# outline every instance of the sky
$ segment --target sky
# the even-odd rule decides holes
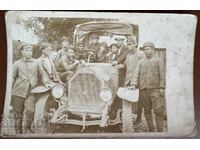
[[[34,33],[30,31],[32,30],[26,31],[26,30],[23,26],[19,24],[14,24],[16,25],[12,26],[11,33],[12,31],[12,36],[13,40],[21,40],[19,41],[24,42],[32,44],[37,44],[38,42],[38,38],[33,34]]]

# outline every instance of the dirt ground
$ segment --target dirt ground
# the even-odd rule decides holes
[[[74,125],[56,125],[55,128],[54,134],[58,133],[121,133],[122,131],[122,124],[117,124],[119,125],[115,125],[102,128],[98,126],[90,126],[86,127],[86,129],[82,132],[81,132],[82,128],[82,126]],[[148,127],[143,113],[141,122],[137,127],[133,127],[135,128],[135,132],[141,133],[144,132],[148,132]],[[165,119],[165,131],[167,131],[167,122]],[[134,113],[133,115],[133,121],[137,120],[136,119],[136,115]],[[152,112],[154,120],[154,125],[156,128],[155,120],[155,116]]]
[[[50,134],[59,134],[64,133],[62,134],[73,133],[121,133],[122,131],[122,124],[119,124],[102,128],[98,126],[86,126],[86,129],[81,132],[82,128],[82,126],[74,125],[64,125],[56,124],[52,129],[52,133]],[[15,135],[14,124],[14,120],[11,113],[11,117],[8,119],[7,120],[7,124],[6,122],[7,127],[6,128],[2,128],[1,133],[4,135]],[[148,132],[148,129],[146,121],[143,113],[141,122],[139,126],[135,127],[135,132]],[[167,131],[167,122],[165,119],[165,131]],[[134,115],[133,113],[133,121],[135,121],[136,117],[135,113]],[[153,115],[154,120],[154,124],[156,127],[155,122],[155,115]]]

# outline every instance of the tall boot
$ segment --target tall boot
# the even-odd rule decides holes
[[[126,133],[130,133],[134,132],[133,122],[132,113],[132,103],[126,100],[124,100],[122,101],[123,111],[122,118],[123,124],[121,125],[123,125],[122,129],[123,131],[121,132]]]
[[[16,117],[14,118],[15,122],[15,130],[16,134],[22,134],[22,117]]]
[[[164,116],[160,116],[156,115],[156,119],[157,131],[160,132],[164,132]]]
[[[32,126],[33,118],[34,117],[28,117],[30,118],[26,118],[26,123],[24,129],[24,133],[27,134],[33,134],[34,132],[31,127]]]
[[[139,99],[140,102],[138,102],[137,117],[136,120],[134,123],[135,126],[139,126],[141,123],[142,113],[143,109],[143,105]]]
[[[155,131],[153,121],[152,114],[145,114],[145,116],[149,130],[149,132],[154,132]]]

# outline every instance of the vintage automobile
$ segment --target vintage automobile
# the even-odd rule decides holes
[[[112,120],[110,117],[111,107],[116,96],[118,88],[118,80],[119,76],[118,71],[118,67],[114,66],[110,63],[103,62],[99,63],[94,59],[97,57],[97,52],[90,47],[90,36],[94,34],[98,35],[98,40],[110,44],[114,41],[113,39],[117,36],[122,36],[126,38],[129,36],[135,36],[138,41],[138,26],[124,23],[116,22],[112,22],[90,22],[82,24],[76,26],[74,33],[74,42],[76,50],[80,52],[80,57],[83,63],[82,63],[76,68],[76,72],[74,76],[68,81],[68,95],[64,98],[62,98],[64,94],[64,89],[59,86],[55,86],[52,89],[52,94],[55,100],[59,103],[59,107],[56,109],[51,111],[50,115],[50,122],[54,124],[67,124],[82,125],[82,130],[80,131],[85,131],[86,126],[98,125],[101,127],[123,123],[123,132],[129,132],[133,131],[132,114],[129,104],[123,104],[123,111],[120,109],[117,111],[115,119]],[[79,46],[80,42],[84,45],[84,49],[81,51],[79,51]]]

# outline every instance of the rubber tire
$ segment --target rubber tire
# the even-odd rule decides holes
[[[123,100],[122,103],[122,132],[125,133],[130,133],[134,132],[133,124],[132,109],[132,103],[126,100]]]

